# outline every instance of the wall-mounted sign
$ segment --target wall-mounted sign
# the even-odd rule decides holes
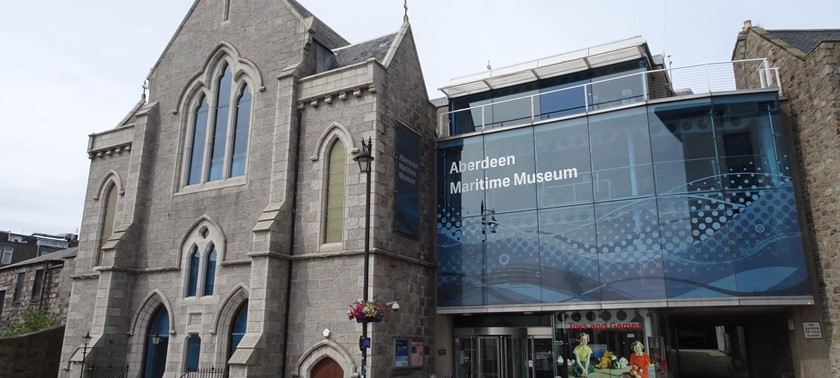
[[[803,322],[803,326],[804,336],[807,339],[821,339],[822,337],[821,327],[819,322]]]
[[[394,224],[395,230],[411,236],[418,236],[420,225],[420,151],[421,139],[419,135],[404,125],[398,123],[396,129],[396,166],[395,215]]]

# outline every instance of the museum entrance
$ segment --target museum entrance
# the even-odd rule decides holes
[[[793,368],[788,337],[788,327],[787,318],[782,310],[770,308],[756,308],[746,310],[740,309],[710,309],[700,310],[674,309],[669,316],[672,337],[670,343],[674,348],[672,362],[680,378],[715,378],[719,377],[738,378],[793,375]]]
[[[455,329],[455,343],[456,363],[455,378],[550,378],[555,376],[554,370],[551,331],[549,327],[529,328],[486,327],[482,328]]]

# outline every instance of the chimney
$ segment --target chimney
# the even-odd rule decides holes
[[[743,24],[742,31],[743,33],[752,27],[751,20],[745,20]]]

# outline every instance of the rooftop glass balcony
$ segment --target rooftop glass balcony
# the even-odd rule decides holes
[[[777,89],[781,92],[779,68],[769,66],[767,59],[750,59],[630,73],[615,75],[609,78],[550,90],[543,90],[535,94],[492,99],[481,105],[442,113],[439,120],[439,134],[444,137],[484,131],[498,128],[515,126],[635,104],[651,100],[682,96],[756,89]]]

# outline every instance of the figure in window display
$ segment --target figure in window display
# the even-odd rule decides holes
[[[592,350],[588,345],[590,339],[588,333],[580,333],[578,336],[579,345],[574,348],[573,353],[575,356],[575,362],[572,366],[572,376],[577,377],[589,377],[589,375],[594,373],[594,367],[591,365],[590,360],[592,354]]]
[[[629,366],[630,368],[628,375],[634,378],[649,378],[648,367],[650,364],[650,358],[648,354],[644,353],[644,345],[638,341],[633,341],[632,344],[633,353],[631,354]]]

